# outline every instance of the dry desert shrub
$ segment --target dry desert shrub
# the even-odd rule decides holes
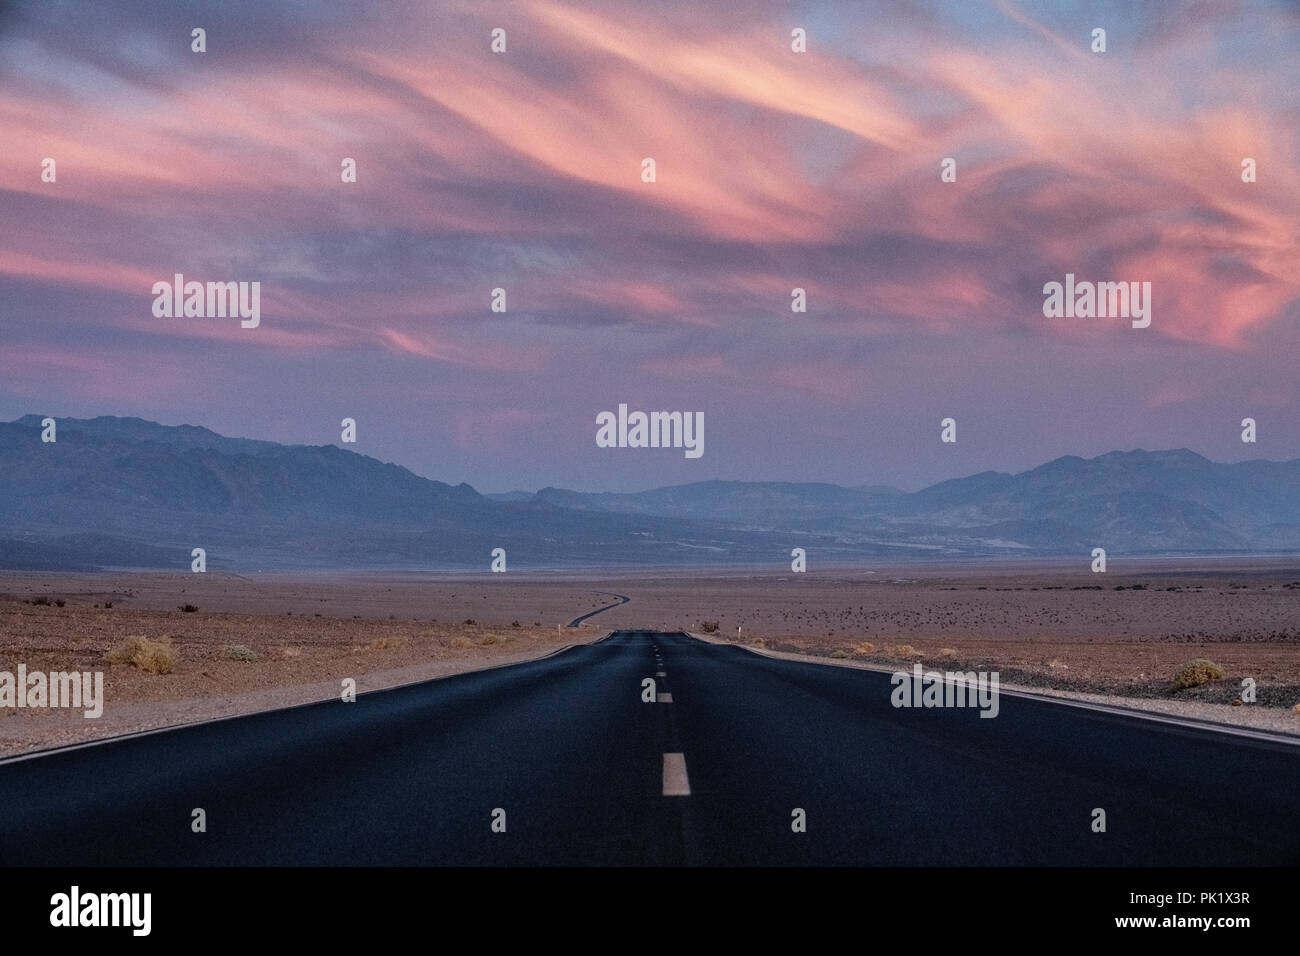
[[[409,642],[407,638],[403,636],[383,636],[372,640],[368,646],[371,650],[385,650],[405,647]]]
[[[918,653],[912,645],[908,644],[897,644],[887,649],[890,655],[896,657],[907,657],[914,656]]]
[[[223,658],[229,660],[245,662],[256,662],[259,656],[250,648],[244,645],[233,644],[222,646],[221,653]]]
[[[701,621],[701,629],[703,633],[716,633],[719,628],[719,621]]]
[[[132,635],[126,637],[114,648],[107,652],[105,659],[111,664],[130,664],[149,673],[159,675],[171,673],[178,659],[178,652],[172,647],[170,637],[166,635],[154,641],[143,635]]]
[[[468,637],[462,636],[452,637],[450,643],[450,647],[458,649],[470,648],[471,642]]]
[[[480,641],[480,646],[489,646],[498,643],[499,639],[495,634],[488,634]]]
[[[857,656],[866,656],[876,652],[876,645],[871,642],[861,642],[854,649],[854,654]]]
[[[950,648],[942,648],[939,652],[939,657],[947,659],[955,658],[957,655],[956,649]]]
[[[1223,679],[1226,675],[1220,667],[1207,659],[1198,658],[1190,661],[1182,666],[1174,677],[1173,690],[1179,690],[1199,686],[1215,680]]]
[[[751,647],[759,648],[763,650],[766,646],[764,639],[760,638],[753,638],[749,643]]]
[[[829,655],[834,659],[845,659],[851,656],[849,652],[841,648],[837,648]]]

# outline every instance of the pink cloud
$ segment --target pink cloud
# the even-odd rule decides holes
[[[1249,66],[1214,60],[1192,77],[1182,67],[1206,42],[1194,34],[1117,68],[1043,26],[1027,9],[1005,2],[997,7],[1019,30],[1015,44],[898,23],[909,57],[865,66],[822,45],[805,57],[790,53],[785,17],[732,22],[727,12],[702,10],[691,23],[623,7],[604,13],[570,4],[525,1],[509,6],[518,45],[504,58],[460,42],[440,45],[437,56],[402,35],[343,37],[320,62],[268,60],[102,108],[58,93],[0,93],[0,139],[26,146],[0,155],[0,177],[13,193],[87,209],[88,227],[54,232],[27,221],[0,237],[0,275],[138,294],[175,269],[178,249],[217,265],[248,241],[283,251],[303,234],[421,230],[507,242],[568,236],[615,238],[618,254],[533,277],[530,304],[562,314],[566,304],[594,306],[663,328],[728,328],[742,335],[754,310],[785,311],[791,286],[801,285],[842,332],[936,334],[1013,324],[1031,334],[1070,336],[1077,330],[1035,317],[1040,302],[1009,285],[1007,271],[1034,266],[1033,287],[1106,257],[1111,278],[1153,282],[1158,310],[1148,334],[1238,349],[1300,297],[1300,244],[1292,210],[1300,208],[1300,162],[1287,115],[1261,107]],[[399,293],[359,281],[338,283],[307,251],[264,282],[269,320],[258,341],[283,349],[378,347],[437,362],[520,371],[545,365],[544,349],[489,341],[450,321],[481,309],[484,290],[440,274]],[[928,243],[924,260],[809,277],[779,257],[893,235]],[[645,271],[635,233],[728,248],[774,251]],[[545,188],[565,196],[599,195],[602,219],[531,213],[512,199]],[[155,237],[139,220],[139,243],[112,250],[115,223],[145,214],[175,230]],[[168,334],[234,342],[247,340],[238,326],[172,323]],[[812,176],[807,153],[833,130],[840,155]],[[346,154],[361,162],[356,187],[340,184],[337,163]],[[1260,183],[1246,186],[1237,174],[1242,155],[1260,159]],[[58,184],[39,182],[39,159],[48,154],[60,162]],[[958,159],[958,182],[940,184],[937,163],[947,155]],[[658,182],[642,183],[639,164],[646,155],[658,161]],[[112,319],[133,332],[153,327],[143,314]],[[469,4],[461,13],[486,38],[485,15]],[[559,68],[539,69],[527,45],[552,56]],[[1203,92],[1210,105],[1188,107],[1189,90]]]

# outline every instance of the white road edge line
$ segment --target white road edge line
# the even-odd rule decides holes
[[[663,758],[663,796],[689,796],[691,792],[683,753],[664,753]]]
[[[1174,716],[1154,711],[1139,710],[1119,705],[1110,705],[1048,695],[1002,686],[999,695],[1024,698],[1046,703],[1170,725],[1185,729],[1222,734],[1300,748],[1300,737],[1250,728]],[[900,668],[881,665],[846,664],[840,661],[774,653],[769,650],[707,639],[690,632],[684,632],[701,642],[721,646],[733,646],[757,655],[778,660],[789,660],[821,666],[830,666],[884,673],[894,673]]]
[[[106,745],[125,740],[265,714],[294,710],[339,700],[337,693],[325,698],[285,706],[175,724],[138,731],[129,732],[0,758],[0,766],[87,748]],[[582,644],[565,645],[538,657],[490,665],[482,668],[442,675],[395,685],[358,692],[357,698],[372,694],[377,694],[467,674],[505,668],[546,659],[577,647],[591,646],[609,638],[616,632],[611,630],[602,638]]]

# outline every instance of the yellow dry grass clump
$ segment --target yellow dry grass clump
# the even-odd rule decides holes
[[[953,648],[942,648],[939,652],[939,657],[947,659],[954,658],[957,656],[957,651]]]
[[[450,642],[450,648],[461,649],[468,648],[472,646],[469,638],[464,636],[458,636],[452,638]]]
[[[372,640],[368,646],[372,650],[384,650],[401,648],[405,647],[409,644],[409,640],[403,636],[383,636]]]
[[[908,644],[897,644],[888,649],[889,653],[895,657],[907,657],[914,656],[918,653],[912,645]]]
[[[1202,685],[1225,677],[1224,671],[1217,665],[1207,659],[1196,658],[1183,665],[1174,677],[1174,689],[1179,690]]]
[[[876,652],[876,645],[871,642],[863,642],[854,647],[854,654],[858,656],[866,656]]]
[[[130,664],[146,672],[159,675],[171,673],[178,659],[178,653],[172,646],[170,637],[166,636],[153,640],[143,635],[130,635],[104,656],[110,664]]]

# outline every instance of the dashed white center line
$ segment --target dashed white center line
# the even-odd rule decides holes
[[[662,671],[657,671],[656,673],[656,677],[661,677],[661,678],[666,676],[666,672]]]
[[[691,794],[683,753],[664,753],[663,758],[663,796],[686,796]]]
[[[656,694],[656,702],[663,703],[672,703],[672,697],[671,693],[665,692],[661,692]]]

